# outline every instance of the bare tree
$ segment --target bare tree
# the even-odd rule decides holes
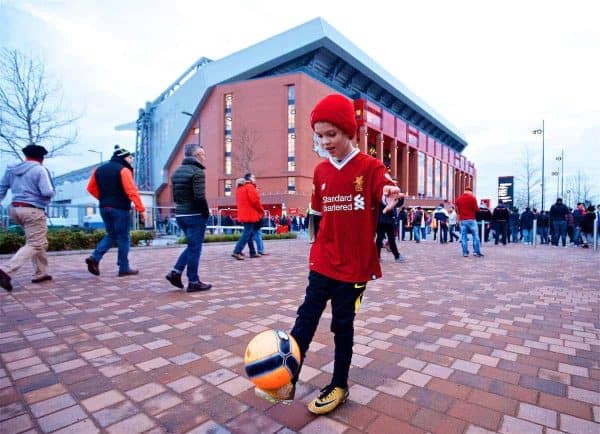
[[[570,177],[568,181],[568,202],[572,199],[572,203],[567,203],[570,206],[577,203],[592,203],[596,200],[596,195],[594,191],[594,186],[585,172],[579,169],[575,175]]]
[[[233,143],[232,156],[234,171],[242,175],[246,173],[252,173],[253,162],[254,162],[259,158],[260,154],[258,151],[259,143],[261,138],[256,130],[245,127],[241,127],[240,129],[234,132],[234,139]]]
[[[47,148],[50,156],[64,154],[67,148],[76,141],[77,131],[74,124],[79,117],[67,114],[63,108],[60,84],[49,79],[46,74],[44,64],[40,59],[30,58],[17,50],[1,49],[0,54],[0,150],[22,160],[21,149],[29,144],[38,144]]]
[[[517,208],[522,209],[526,207],[537,207],[541,196],[541,191],[537,192],[539,186],[541,186],[540,166],[533,160],[530,149],[526,146],[523,151],[522,156],[520,172],[517,177],[517,181],[515,199],[514,203]]]

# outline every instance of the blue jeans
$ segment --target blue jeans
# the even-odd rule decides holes
[[[476,220],[461,220],[460,223],[461,241],[462,251],[463,255],[469,255],[468,246],[468,234],[471,233],[473,241],[473,249],[475,254],[480,254],[480,242],[478,234],[478,226]]]
[[[414,238],[417,243],[419,243],[421,239],[421,227],[419,226],[413,226],[413,232]]]
[[[187,266],[187,275],[189,283],[196,283],[200,281],[198,273],[199,264],[202,246],[204,239],[207,222],[207,218],[199,215],[193,215],[191,216],[181,216],[177,217],[177,223],[184,233],[186,237],[187,246],[177,260],[174,269],[181,274]]]
[[[240,254],[247,243],[253,239],[256,229],[256,222],[250,222],[248,223],[243,223],[243,231],[240,238],[236,244],[234,250],[233,254]],[[254,245],[251,241],[249,244],[250,255],[255,255],[256,253]]]
[[[548,228],[546,227],[541,227],[537,229],[541,239],[541,244],[547,244],[549,243],[548,238]]]
[[[511,238],[512,238],[511,242],[514,243],[518,243],[519,241],[519,231],[518,226],[514,226],[510,228],[511,232]]]
[[[130,211],[108,207],[104,207],[100,209],[100,214],[105,226],[106,234],[98,243],[94,251],[91,256],[99,263],[104,255],[116,242],[118,246],[118,251],[117,264],[119,268],[119,272],[126,272],[130,271],[128,256],[130,245]]]
[[[552,244],[558,247],[559,237],[560,237],[562,241],[562,245],[565,246],[566,244],[567,224],[566,220],[557,220],[553,222],[553,229]]]
[[[256,251],[261,254],[264,253],[264,246],[262,238],[262,232],[260,228],[260,224],[256,224],[255,228],[255,232],[253,236],[253,239],[256,244]],[[249,246],[250,252],[252,249],[251,242],[250,241]]]
[[[580,245],[582,240],[581,233],[581,227],[579,226],[575,226],[574,230],[574,234],[573,239],[575,245],[578,246]]]
[[[523,241],[525,243],[531,243],[532,241],[532,230],[530,229],[524,229],[524,228],[522,229]]]

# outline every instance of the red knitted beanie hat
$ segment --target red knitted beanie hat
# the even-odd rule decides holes
[[[338,127],[351,138],[355,137],[357,127],[354,110],[353,103],[344,96],[337,94],[331,94],[322,99],[315,107],[312,112],[310,118],[311,127],[314,129],[315,122],[328,122]]]

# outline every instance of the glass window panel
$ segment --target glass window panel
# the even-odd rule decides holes
[[[448,181],[447,172],[448,168],[446,163],[442,163],[441,168],[442,173],[441,174],[441,195],[442,199],[448,199],[447,189],[448,185]]]
[[[435,159],[434,162],[435,185],[434,192],[433,196],[437,197],[441,197],[441,165],[439,160]]]
[[[295,193],[296,187],[295,177],[288,177],[288,193]]]
[[[418,186],[417,193],[423,195],[425,192],[425,155],[423,152],[419,152],[418,155],[418,174],[417,172],[418,180]]]
[[[427,195],[430,196],[434,196],[433,189],[433,172],[434,174],[433,165],[433,159],[431,156],[427,156]]]
[[[448,182],[448,192],[449,200],[454,201],[454,169],[453,167],[449,167],[449,172],[448,177],[449,175]]]
[[[289,104],[288,107],[288,129],[292,129],[295,128],[295,104]]]

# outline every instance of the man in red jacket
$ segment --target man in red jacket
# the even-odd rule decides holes
[[[480,250],[480,241],[478,236],[477,225],[475,218],[475,214],[479,209],[478,202],[473,192],[471,187],[466,187],[464,193],[456,199],[455,203],[459,218],[461,237],[461,242],[463,257],[469,257],[468,244],[468,233],[472,233],[474,256],[477,257],[484,257]]]
[[[260,221],[264,214],[264,210],[262,206],[258,192],[255,185],[256,179],[252,173],[248,173],[243,177],[246,183],[238,187],[236,191],[236,199],[238,215],[237,220],[243,224],[244,228],[242,234],[235,247],[231,256],[238,260],[243,260],[242,249],[252,239]],[[249,245],[251,258],[259,257],[255,250],[252,241]]]

